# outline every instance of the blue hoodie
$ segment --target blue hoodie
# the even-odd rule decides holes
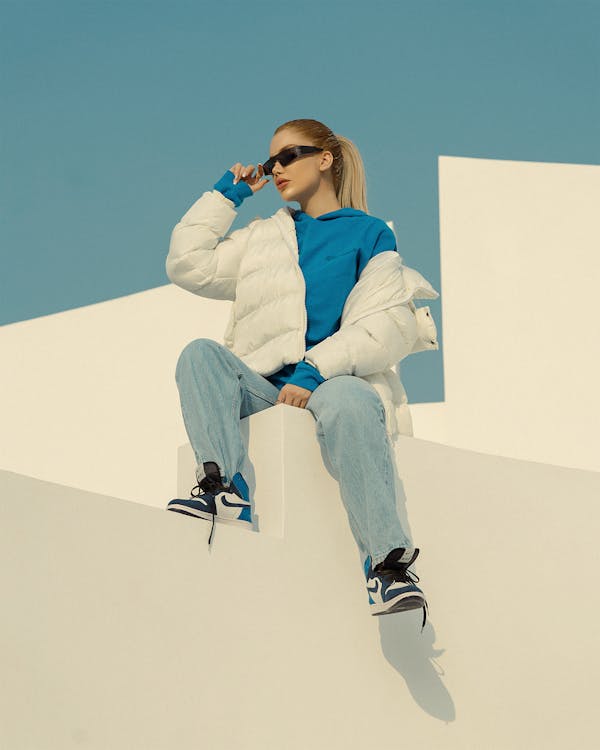
[[[292,209],[298,244],[299,262],[306,284],[307,327],[305,341],[306,351],[339,330],[343,308],[348,295],[356,283],[362,271],[372,257],[382,251],[397,250],[394,233],[384,221],[360,210],[347,207],[313,217],[298,209]],[[325,380],[316,368],[304,361],[286,365],[278,371],[265,377],[280,390],[287,382],[312,391]],[[244,198],[255,194],[243,180],[233,185],[234,174],[228,169],[224,176],[213,187],[239,206]]]

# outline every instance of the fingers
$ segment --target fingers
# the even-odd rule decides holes
[[[230,170],[234,175],[234,184],[238,182],[240,178],[241,173],[245,169],[243,165],[239,162],[238,162],[231,167],[230,166]]]
[[[245,166],[239,163],[229,169],[234,173],[234,182],[238,182],[241,178],[246,180],[253,178],[258,179],[265,176],[264,173],[264,168],[262,164],[259,164],[257,168],[253,164]],[[254,173],[255,167],[256,169],[256,176]]]
[[[247,167],[246,173],[245,180],[254,192],[255,191],[263,187],[269,180],[261,179],[262,175],[260,169],[257,170],[256,175],[254,173],[254,168]]]
[[[234,172],[234,185],[241,180],[239,179],[244,179],[251,177],[255,167],[251,164],[246,167],[238,163]]]
[[[259,166],[259,170],[256,178],[260,182],[256,182],[252,189],[258,190],[263,188],[263,187],[271,182],[269,178],[264,176],[264,171],[261,164]]]
[[[276,403],[281,403],[297,407],[298,408],[305,408],[307,403],[308,399],[301,399],[293,398],[288,396],[287,398],[283,398]]]
[[[233,184],[237,184],[240,180],[244,180],[251,188],[255,192],[263,187],[271,181],[264,176],[264,169],[262,164],[259,164],[256,175],[254,175],[255,165],[250,164],[250,165],[245,166],[239,162],[230,167],[230,171],[234,174]]]
[[[305,408],[308,401],[312,393],[313,392],[298,387],[299,391],[290,384],[287,384],[280,390],[278,398],[276,402],[277,404],[282,403],[300,408]],[[300,391],[304,391],[304,393],[300,392]]]

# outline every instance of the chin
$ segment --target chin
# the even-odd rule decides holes
[[[297,190],[293,189],[285,192],[285,194],[280,193],[280,197],[283,202],[296,202],[301,203],[301,197]]]

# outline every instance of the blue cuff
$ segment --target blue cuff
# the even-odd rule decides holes
[[[254,195],[254,193],[248,184],[241,179],[237,184],[233,185],[234,174],[228,169],[223,176],[218,182],[214,184],[213,188],[221,193],[227,198],[233,201],[237,208],[245,198]]]
[[[326,380],[322,376],[318,370],[307,362],[303,360],[297,363],[294,373],[290,378],[288,382],[300,387],[313,391],[322,383]]]

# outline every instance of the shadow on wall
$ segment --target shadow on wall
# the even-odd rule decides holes
[[[433,645],[436,640],[435,630],[429,617],[422,634],[420,628],[421,609],[408,612],[404,612],[378,617],[382,652],[388,662],[403,678],[416,703],[431,716],[446,722],[456,721],[456,713],[454,701],[441,678],[445,672],[434,660],[443,654],[446,649],[435,649]],[[403,528],[414,547],[420,545],[411,532],[407,511],[407,500],[404,484],[399,474],[393,445],[390,444],[393,460],[393,469],[396,495],[397,511]],[[320,450],[324,466],[331,477],[335,478],[328,456],[320,444]],[[362,571],[363,560],[357,547],[357,559]],[[418,557],[411,568],[418,576]],[[404,687],[399,685],[398,694],[399,700],[403,696]]]

